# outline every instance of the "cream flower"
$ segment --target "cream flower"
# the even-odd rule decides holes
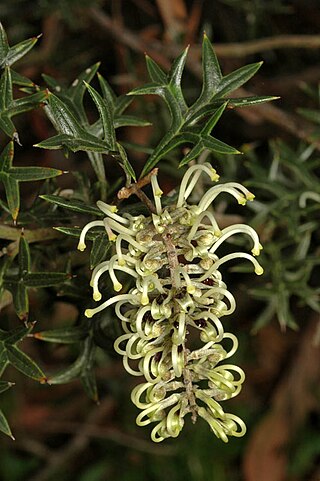
[[[199,416],[205,419],[216,436],[227,442],[229,436],[243,436],[246,430],[243,421],[233,414],[225,413],[219,403],[235,396],[240,392],[245,377],[242,368],[224,362],[236,352],[238,345],[237,337],[224,331],[220,318],[234,312],[236,307],[235,300],[222,279],[221,266],[233,259],[246,259],[252,263],[256,274],[263,274],[263,269],[254,256],[258,256],[262,248],[257,234],[249,225],[239,224],[220,229],[213,212],[209,209],[213,201],[222,193],[228,193],[242,205],[254,198],[253,194],[240,184],[232,182],[211,186],[197,204],[189,205],[187,201],[202,174],[206,174],[214,182],[220,178],[208,163],[190,167],[183,177],[176,203],[163,208],[161,201],[162,192],[155,175],[150,178],[156,211],[149,216],[118,215],[116,207],[99,201],[97,205],[107,215],[103,221],[90,222],[81,233],[78,248],[84,251],[86,234],[91,227],[104,226],[109,239],[115,242],[115,252],[109,260],[101,263],[92,272],[91,283],[94,301],[101,301],[102,294],[99,289],[99,280],[104,273],[108,272],[115,291],[119,292],[123,289],[116,273],[120,271],[132,278],[133,286],[128,293],[119,294],[107,299],[95,308],[84,311],[88,318],[115,303],[115,312],[121,322],[124,333],[115,342],[115,350],[122,356],[125,369],[134,376],[143,376],[145,381],[134,388],[131,397],[133,403],[141,410],[135,422],[141,426],[156,423],[151,434],[152,441],[159,442],[169,437],[177,437],[183,428],[185,415],[190,414],[193,423]],[[252,255],[246,252],[235,252],[219,257],[219,248],[230,236],[243,234],[252,240]]]

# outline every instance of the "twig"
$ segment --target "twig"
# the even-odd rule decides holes
[[[131,195],[135,194],[147,207],[151,213],[156,213],[156,209],[153,203],[141,189],[145,186],[149,184],[153,175],[157,175],[158,171],[158,168],[154,168],[144,177],[135,183],[131,184],[127,187],[123,187],[118,193],[117,195],[119,199],[128,199]]]
[[[85,424],[78,424],[75,434],[68,444],[69,445],[63,447],[52,454],[48,461],[47,465],[37,474],[28,481],[45,481],[67,463],[75,456],[82,452],[86,448],[90,441],[90,426],[100,423],[108,412],[109,413],[112,407],[112,403],[110,398],[105,398],[89,415]]]

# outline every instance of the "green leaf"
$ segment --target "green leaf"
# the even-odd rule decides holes
[[[103,141],[98,138],[86,133],[84,130],[81,137],[75,137],[64,134],[57,135],[34,145],[34,147],[43,148],[51,150],[56,150],[65,147],[69,149],[74,152],[81,151],[89,151],[105,153],[110,153],[110,149],[108,145]]]
[[[7,36],[4,28],[1,22],[0,23],[0,65],[3,65],[9,51],[9,46]]]
[[[128,159],[127,154],[125,150],[120,143],[117,143],[118,150],[120,155],[120,164],[123,168],[127,176],[128,180],[132,178],[135,182],[136,180],[136,176],[134,171]]]
[[[54,286],[61,283],[70,278],[70,275],[66,273],[48,272],[30,272],[31,263],[29,247],[25,237],[21,234],[19,245],[18,265],[19,267],[18,273],[13,275],[4,275],[4,287],[10,291],[13,297],[13,303],[19,318],[24,320],[27,318],[29,310],[28,293],[28,288],[33,287],[45,287]]]
[[[0,67],[9,66],[17,61],[24,56],[27,52],[31,50],[37,41],[39,37],[34,37],[27,40],[21,42],[12,47],[9,46],[6,33],[1,23],[0,24]]]
[[[116,150],[115,145],[116,147],[116,140],[115,131],[113,123],[113,118],[112,111],[106,102],[96,90],[88,84],[86,82],[86,86],[96,105],[102,122],[104,136],[103,139],[110,146],[111,150]]]
[[[74,326],[70,327],[65,327],[56,329],[48,330],[37,332],[32,336],[35,338],[44,341],[54,343],[70,344],[75,343],[82,341],[87,337],[88,333],[88,329],[84,326]]]
[[[149,122],[132,115],[122,115],[118,117],[115,117],[114,122],[114,127],[115,129],[121,127],[127,126],[142,127],[149,126],[152,124]]]
[[[14,154],[14,146],[13,142],[9,142],[3,151],[0,156],[0,180],[4,184],[8,205],[13,218],[15,221],[19,213],[20,203],[20,198],[18,182],[25,181],[30,181],[41,180],[54,177],[62,174],[62,170],[40,167],[12,167],[12,163]]]
[[[80,139],[83,132],[82,127],[69,108],[59,97],[50,92],[48,99],[48,106],[46,110],[49,115],[49,117],[56,129],[61,133],[71,137],[72,138],[79,137]]]
[[[16,100],[13,100],[13,95],[11,71],[9,67],[6,67],[3,72],[0,79],[0,127],[9,137],[13,138],[19,142],[19,141],[15,127],[11,119],[11,117],[35,108],[47,98],[47,91],[42,91],[28,96],[22,97]]]
[[[25,238],[23,234],[20,236],[19,247],[19,277],[22,278],[28,273],[31,267],[31,264],[30,251],[28,243]]]
[[[154,83],[162,84],[166,83],[167,79],[167,75],[166,74],[153,59],[146,55],[145,57],[147,68],[151,81],[156,82]]]
[[[0,410],[0,431],[7,435],[13,439],[14,439],[9,425],[8,422],[1,409]]]
[[[33,323],[26,327],[20,327],[11,331],[6,331],[0,330],[0,364],[2,365],[1,374],[5,368],[10,362],[14,367],[27,376],[44,383],[46,379],[44,374],[37,364],[28,356],[17,347],[16,344],[22,341],[31,331],[33,327]]]
[[[91,396],[95,393],[93,381],[88,379],[88,376],[94,376],[92,369],[93,359],[95,348],[91,335],[90,337],[89,335],[83,343],[81,352],[73,364],[67,368],[56,374],[48,378],[48,384],[64,384],[76,378],[80,378],[84,382],[84,386],[89,392]],[[94,396],[93,399],[97,399]]]
[[[219,85],[222,79],[222,75],[219,63],[211,43],[206,34],[204,34],[202,46],[202,63],[203,81],[202,90],[199,97],[196,101],[192,106],[190,110],[190,114],[193,114],[210,101],[216,92]]]
[[[7,348],[7,352],[8,360],[14,367],[25,375],[31,378],[41,382],[45,382],[46,378],[45,374],[43,372],[37,364],[28,356],[20,350],[14,346],[8,344]]]
[[[258,71],[261,66],[263,62],[259,62],[244,66],[229,74],[223,77],[220,82],[216,92],[213,98],[218,96],[223,97],[230,92],[235,90],[242,86],[245,83]]]
[[[275,96],[249,96],[251,97],[233,98],[228,98],[228,108],[243,107],[245,107],[258,104],[267,102],[279,99],[281,97]]]
[[[26,287],[41,288],[55,286],[61,284],[67,280],[70,279],[70,275],[68,273],[56,272],[37,272],[35,273],[29,273],[24,276],[24,283]]]
[[[63,171],[57,169],[41,167],[12,167],[9,172],[12,178],[17,181],[22,182],[31,181],[35,181],[47,179],[59,176],[63,174]]]
[[[107,236],[106,235],[104,231],[103,233],[99,234],[94,237],[93,243],[90,254],[90,268],[92,269],[107,258],[107,255],[113,243],[109,241]]]
[[[181,113],[185,113],[187,110],[187,106],[183,94],[181,84],[182,76],[187,56],[189,48],[188,46],[182,53],[174,62],[171,68],[170,72],[168,76],[169,82],[168,86],[179,105]]]
[[[39,197],[60,207],[66,208],[73,211],[81,213],[90,214],[96,216],[102,217],[104,214],[97,207],[88,205],[82,201],[74,199],[69,199],[59,196],[55,195],[46,195],[42,195]]]
[[[23,41],[10,48],[5,60],[5,64],[10,66],[15,63],[21,58],[24,56],[31,50],[38,40],[40,36],[38,37],[33,37],[29,39]]]
[[[20,197],[18,183],[6,173],[0,172],[0,180],[3,184],[5,189],[8,206],[12,217],[14,221],[17,219],[19,211],[20,203]]]

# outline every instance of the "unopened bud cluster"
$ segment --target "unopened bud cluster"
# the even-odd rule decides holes
[[[151,177],[155,208],[155,212],[148,216],[118,215],[114,206],[98,201],[98,207],[107,215],[104,220],[89,223],[82,231],[78,248],[84,251],[86,233],[92,227],[103,226],[110,240],[115,242],[114,255],[107,261],[101,263],[93,271],[91,281],[94,301],[100,301],[99,279],[105,272],[109,273],[115,292],[122,291],[122,286],[117,276],[119,270],[133,277],[135,285],[128,293],[121,293],[105,300],[95,308],[86,310],[86,316],[90,317],[115,303],[115,311],[122,324],[124,333],[115,341],[115,350],[122,356],[125,369],[134,376],[144,376],[144,382],[134,388],[131,395],[132,402],[141,410],[135,421],[141,426],[155,423],[151,433],[152,440],[158,442],[170,437],[177,437],[183,428],[185,416],[189,413],[194,423],[199,416],[205,419],[216,436],[227,442],[229,436],[242,436],[245,432],[245,425],[240,418],[223,410],[221,402],[236,396],[240,392],[245,376],[240,367],[224,362],[237,351],[238,342],[235,335],[225,332],[220,318],[235,312],[235,300],[223,281],[219,268],[227,261],[238,258],[244,258],[252,262],[256,274],[262,274],[263,270],[255,258],[259,254],[261,247],[256,233],[249,225],[237,224],[220,230],[211,207],[212,203],[220,193],[228,193],[243,205],[254,197],[248,190],[238,183],[217,184],[208,189],[197,205],[189,205],[187,201],[202,173],[208,174],[212,181],[218,181],[218,176],[209,164],[191,166],[182,179],[177,202],[173,205],[163,208],[161,202],[162,191],[159,187],[156,176]],[[252,244],[252,255],[245,252],[235,252],[219,258],[218,251],[221,244],[231,236],[238,233],[247,234]]]

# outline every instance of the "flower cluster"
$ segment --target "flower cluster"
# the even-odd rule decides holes
[[[223,280],[219,269],[225,262],[238,258],[244,258],[252,262],[256,274],[262,274],[263,270],[255,258],[262,248],[256,233],[249,225],[237,224],[220,230],[212,209],[208,210],[215,198],[222,192],[232,195],[242,205],[255,196],[240,184],[231,182],[212,186],[203,196],[197,206],[186,203],[203,172],[216,182],[219,177],[209,164],[191,166],[183,177],[176,203],[164,208],[161,203],[162,192],[158,184],[156,174],[151,177],[155,208],[150,216],[118,215],[114,206],[98,201],[98,206],[106,215],[105,220],[88,223],[82,231],[78,248],[84,251],[86,233],[91,227],[104,226],[109,239],[115,242],[114,255],[107,261],[101,263],[93,271],[91,281],[94,301],[99,301],[102,297],[99,288],[99,279],[105,272],[109,273],[115,291],[122,291],[122,286],[116,273],[122,271],[133,278],[135,284],[129,292],[119,294],[107,299],[95,308],[86,310],[86,316],[90,317],[115,303],[115,311],[122,324],[124,333],[115,341],[115,350],[122,355],[125,369],[134,376],[144,376],[144,382],[134,388],[131,395],[132,402],[141,410],[135,422],[141,426],[155,423],[151,435],[153,441],[158,442],[170,437],[177,437],[183,428],[185,415],[189,413],[194,423],[199,416],[205,419],[216,436],[227,442],[229,436],[242,436],[245,432],[245,425],[239,417],[223,411],[220,402],[235,396],[240,392],[245,375],[238,366],[222,363],[236,352],[238,344],[236,336],[224,331],[220,318],[233,313],[235,309],[235,300]],[[217,252],[222,243],[231,236],[241,232],[251,238],[253,255],[243,252],[235,252],[219,258]]]

